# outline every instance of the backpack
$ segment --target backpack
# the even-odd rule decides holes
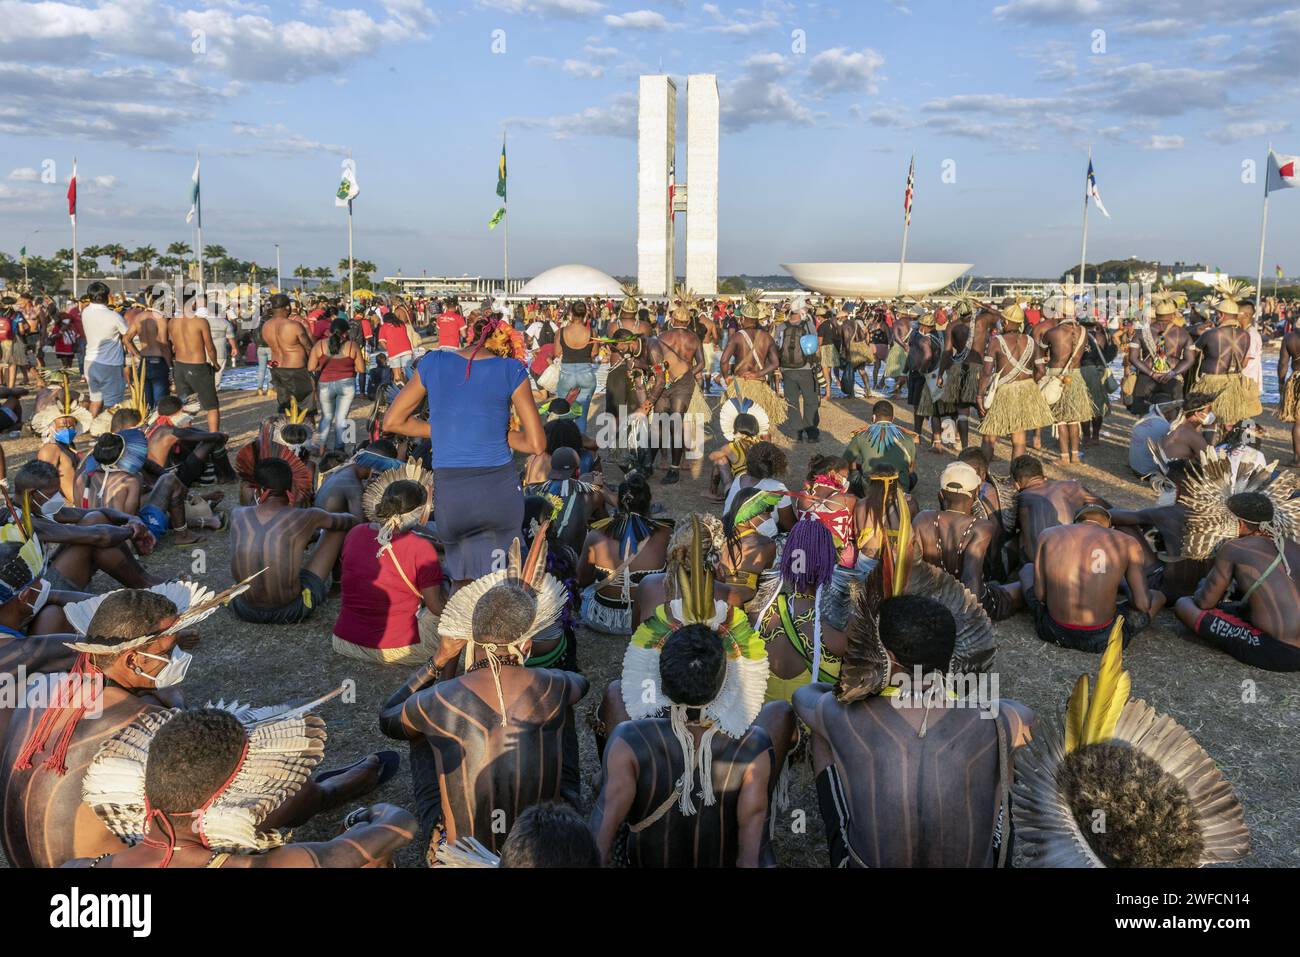
[[[808,357],[804,351],[801,340],[807,331],[806,322],[801,330],[797,327],[786,324],[782,332],[782,339],[779,351],[780,367],[784,369],[800,369],[808,365]]]

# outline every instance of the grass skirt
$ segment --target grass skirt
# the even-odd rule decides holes
[[[788,415],[786,402],[771,389],[764,381],[736,378],[734,382],[742,397],[753,400],[767,414],[771,427],[777,428],[784,424]]]
[[[885,360],[883,375],[890,378],[898,378],[903,374],[907,358],[907,350],[898,343],[893,343],[890,347]]]
[[[980,434],[987,436],[1003,436],[1018,432],[1025,432],[1054,425],[1053,414],[1036,383],[1031,378],[1002,384],[998,387],[993,404],[980,424]]]
[[[1104,384],[1108,371],[1105,367],[1094,365],[1089,365],[1081,368],[1082,375],[1086,385],[1092,410],[1091,419],[1097,419],[1104,418],[1109,410],[1109,395],[1106,391]]]
[[[955,411],[963,407],[976,405],[980,367],[963,362],[952,366],[947,370],[941,399],[937,404],[938,411],[942,414],[947,410]]]
[[[1211,394],[1222,391],[1213,403],[1212,410],[1219,421],[1231,425],[1246,419],[1259,416],[1263,410],[1257,386],[1253,380],[1241,373],[1203,374],[1196,382],[1196,391]]]
[[[1300,419],[1300,375],[1292,373],[1286,383],[1280,406],[1278,418],[1282,421],[1294,422]]]
[[[1062,379],[1063,389],[1061,397],[1051,408],[1054,419],[1057,424],[1078,424],[1092,419],[1093,414],[1092,402],[1087,384],[1079,369],[1072,370],[1066,375],[1061,374],[1064,370],[1049,370],[1048,376],[1057,376]]]

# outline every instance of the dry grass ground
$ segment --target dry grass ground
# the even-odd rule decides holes
[[[1167,610],[1132,644],[1125,657],[1135,695],[1182,721],[1220,765],[1243,803],[1252,838],[1249,866],[1300,866],[1300,763],[1293,754],[1300,721],[1300,677],[1253,670],[1190,639]],[[355,701],[330,703],[321,711],[328,723],[327,767],[346,763],[377,749],[406,746],[385,740],[377,728],[377,708],[406,677],[406,669],[372,665],[340,657],[330,650],[330,626],[338,610],[334,596],[309,623],[296,626],[251,626],[224,609],[202,626],[202,639],[183,689],[193,705],[221,697],[266,704],[322,693],[344,681],[355,682]],[[1024,702],[1045,718],[1059,714],[1072,681],[1096,665],[1095,657],[1045,644],[1034,636],[1029,618],[1022,614],[998,626],[999,644],[995,665],[1001,695]],[[1070,472],[1118,506],[1136,507],[1151,500],[1150,491],[1133,479],[1127,465],[1127,434],[1133,419],[1120,411],[1107,419],[1107,439]],[[794,770],[790,808],[776,826],[777,859],[787,866],[824,866],[825,846],[810,774],[806,766]],[[586,810],[593,799],[589,783],[597,767],[593,739],[585,724],[605,684],[619,674],[624,643],[585,632],[578,646],[581,666],[593,688],[579,707]],[[230,584],[227,534],[211,532],[198,547],[161,547],[148,563],[159,576],[196,578],[216,589]],[[839,452],[848,436],[869,414],[869,402],[839,400],[823,406],[821,452]],[[274,406],[252,393],[223,393],[223,423],[241,446]],[[659,499],[676,518],[712,507],[705,501],[707,474],[666,490]],[[938,473],[951,457],[920,452],[919,502],[934,502]],[[346,808],[321,816],[297,832],[300,839],[325,839],[337,833]],[[371,799],[413,806],[405,761],[402,772]],[[4,444],[11,471],[32,455],[36,440],[28,436]],[[792,477],[801,476],[814,447],[787,441]],[[1286,434],[1269,415],[1269,457],[1287,457]],[[398,863],[418,867],[417,854],[408,850]],[[1002,445],[996,470],[1005,475],[1007,447]],[[370,407],[359,403],[353,414],[364,415]],[[101,579],[95,588],[113,587]]]

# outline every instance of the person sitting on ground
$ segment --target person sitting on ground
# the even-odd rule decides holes
[[[434,867],[439,846],[471,837],[495,853],[524,809],[541,801],[560,799],[576,805],[579,793],[574,707],[590,688],[586,677],[562,670],[525,667],[533,637],[557,622],[565,600],[563,585],[545,572],[545,536],[537,538],[524,563],[517,539],[510,549],[509,566],[456,591],[444,608],[439,627],[441,642],[436,656],[418,670],[385,702],[379,724],[386,737],[411,741],[411,771],[423,841],[429,840],[427,860]],[[444,676],[464,653],[463,672],[459,677]]]
[[[579,555],[577,584],[582,590],[582,619],[590,627],[605,634],[630,635],[637,624],[633,618],[633,601],[639,584],[645,577],[664,571],[673,523],[651,518],[651,486],[640,473],[630,471],[618,488],[616,510],[614,516],[594,522]]]
[[[331,512],[349,512],[360,519],[364,518],[362,499],[366,485],[374,475],[402,465],[397,459],[397,448],[391,441],[382,439],[364,443],[352,457],[329,469],[321,471],[321,480],[314,497],[315,506]]]
[[[1134,424],[1130,432],[1129,463],[1131,470],[1137,475],[1144,478],[1156,472],[1157,467],[1147,442],[1152,441],[1158,446],[1169,433],[1171,420],[1176,417],[1182,402],[1172,401],[1151,405],[1149,411]]]
[[[555,538],[575,551],[582,548],[587,535],[589,522],[605,516],[604,473],[593,473],[591,482],[580,480],[580,456],[573,448],[561,447],[550,456],[550,468],[544,479],[523,485],[524,495],[539,495],[553,497],[561,503],[553,521]]]
[[[43,440],[35,459],[56,466],[59,476],[60,490],[67,501],[76,503],[75,487],[77,473],[81,464],[81,456],[75,449],[76,437],[89,431],[92,419],[88,410],[81,406],[69,388],[68,378],[64,374],[62,390],[56,402],[42,408],[32,417],[32,428]]]
[[[96,572],[102,571],[126,587],[145,587],[157,583],[127,546],[129,542],[142,556],[151,553],[156,540],[140,517],[107,507],[88,510],[69,506],[61,495],[58,470],[48,463],[30,459],[13,476],[14,497],[21,502],[25,497],[29,503],[32,529],[51,555],[45,574],[56,591],[85,591]],[[0,508],[0,524],[8,524],[17,520],[6,507]]]
[[[955,462],[944,468],[939,481],[939,509],[921,511],[913,517],[913,541],[920,559],[943,569],[959,581],[982,602],[993,620],[1002,620],[1011,614],[1009,597],[1002,594],[1003,590],[985,582],[985,568],[989,550],[996,539],[998,528],[994,522],[976,517],[974,507],[982,483],[979,474],[964,462]]]
[[[599,730],[609,737],[602,754],[602,785],[590,821],[604,865],[614,861],[616,839],[627,825],[619,862],[634,867],[754,867],[775,865],[767,829],[770,798],[797,732],[792,710],[786,702],[760,703],[768,666],[762,638],[751,628],[743,611],[713,597],[713,584],[704,562],[705,536],[696,520],[696,541],[680,597],[639,627],[625,656],[622,675],[605,693]]]
[[[1098,653],[1104,650],[1115,618],[1122,614],[1125,645],[1153,619],[1167,601],[1163,592],[1147,587],[1142,546],[1131,536],[1113,528],[1109,510],[1097,504],[1084,505],[1074,517],[1074,524],[1049,527],[1038,536],[1034,561],[1020,570],[1021,593],[1034,618],[1037,635],[1045,641],[1084,652]]]
[[[716,502],[723,502],[727,497],[722,490],[729,490],[737,480],[747,474],[747,461],[749,452],[758,441],[759,421],[754,415],[743,413],[736,416],[733,423],[734,437],[725,445],[708,456],[714,467],[710,479],[710,498]]]
[[[1037,551],[1039,535],[1046,529],[1054,526],[1071,524],[1080,508],[1086,505],[1099,505],[1109,510],[1109,503],[1093,493],[1078,481],[1071,479],[1049,481],[1045,478],[1041,461],[1027,453],[1011,461],[1010,477],[1017,490],[1016,498],[1020,556],[1023,561],[1032,561]]]
[[[736,494],[744,488],[756,487],[764,491],[786,491],[785,479],[788,463],[785,453],[779,446],[767,441],[759,441],[750,448],[747,458],[746,474],[736,477],[732,483],[722,507],[723,515],[729,510]],[[786,495],[778,507],[778,521],[782,530],[788,530],[796,520],[792,500]]]
[[[721,580],[723,556],[726,550],[726,540],[723,523],[714,515],[707,513],[694,513],[675,525],[666,551],[663,570],[647,575],[641,580],[633,597],[632,621],[634,629],[655,615],[659,607],[680,598],[680,576],[689,568],[696,539],[694,528],[697,521],[704,541],[703,564],[713,577],[714,598],[725,601],[735,608],[742,608],[744,604],[737,595],[737,589]]]
[[[1183,542],[1188,520],[1187,500],[1192,472],[1187,460],[1176,459],[1160,463],[1161,480],[1169,486],[1155,505],[1137,510],[1112,510],[1112,527],[1131,533],[1142,547],[1146,558],[1146,573],[1149,586],[1157,588],[1171,601],[1193,594],[1198,584],[1210,569],[1210,560],[1188,558],[1183,553]]]
[[[242,716],[224,708],[209,707],[195,710],[147,711],[104,743],[87,768],[82,789],[84,803],[123,844],[117,850],[66,862],[65,867],[126,868],[354,868],[391,866],[391,857],[414,837],[415,817],[403,809],[385,803],[355,810],[344,819],[344,831],[332,840],[288,844],[286,831],[379,785],[396,770],[395,751],[372,756],[344,771],[310,776],[324,756],[325,721],[298,708],[269,717]],[[124,795],[137,795],[143,800],[124,800]]]
[[[1171,423],[1169,432],[1159,440],[1159,446],[1166,459],[1181,459],[1194,462],[1200,453],[1211,444],[1207,439],[1207,430],[1212,437],[1215,418],[1212,408],[1215,396],[1202,393],[1195,393],[1185,397],[1181,413]]]
[[[517,818],[502,848],[499,867],[515,869],[526,868],[595,868],[600,866],[599,851],[587,823],[573,807],[567,804],[547,801],[530,806]]]
[[[1026,740],[1033,712],[1010,700],[964,700],[948,687],[947,675],[957,646],[957,625],[951,610],[929,596],[908,594],[882,598],[882,575],[877,571],[860,593],[838,683],[812,683],[794,692],[794,710],[812,731],[811,748],[819,808],[825,824],[831,867],[1003,867],[1009,860],[1009,795],[1012,772],[1011,748]]]
[[[1249,469],[1235,478],[1225,456],[1217,455],[1203,465],[1202,475],[1190,482],[1188,526],[1184,541],[1184,553],[1192,557],[1213,557],[1213,565],[1192,596],[1179,599],[1173,610],[1181,622],[1198,637],[1246,664],[1272,671],[1300,671],[1300,617],[1293,612],[1300,606],[1300,549],[1297,516],[1300,499],[1293,498],[1296,482],[1291,472],[1273,478],[1268,469]],[[1235,587],[1241,594],[1235,602],[1226,600]],[[1233,492],[1243,485],[1253,491]]]
[[[416,530],[427,524],[431,501],[432,475],[412,461],[374,477],[365,490],[363,509],[367,523],[354,526],[348,533],[342,549],[341,604],[332,639],[334,651],[347,656],[387,664],[414,664],[428,660],[437,649],[437,617],[444,605],[443,576],[434,543]]]
[[[865,486],[865,479],[877,465],[886,465],[896,470],[900,476],[906,476],[906,491],[914,489],[917,479],[915,464],[916,449],[914,435],[896,424],[893,404],[887,400],[880,400],[872,406],[872,423],[853,432],[842,456],[850,465],[855,486]]]
[[[227,433],[211,432],[189,428],[194,417],[184,411],[180,399],[173,395],[166,395],[159,399],[155,409],[155,417],[144,429],[149,442],[149,456],[144,468],[146,474],[155,477],[169,470],[175,470],[182,483],[189,487],[199,484],[210,467],[214,469],[216,480],[224,483],[236,480],[226,449]]]
[[[71,628],[62,610],[65,605],[91,597],[85,592],[55,590],[46,576],[46,563],[40,540],[19,525],[11,524],[0,528],[0,648],[5,648],[17,641],[26,641],[29,637],[67,633]],[[0,666],[10,674],[15,673],[0,651]],[[28,671],[41,670],[28,664]],[[57,654],[53,655],[61,660],[63,656]]]
[[[264,624],[295,624],[309,619],[329,594],[333,567],[340,554],[346,533],[359,522],[350,513],[333,513],[317,508],[293,508],[288,501],[294,478],[290,465],[282,459],[270,458],[259,461],[252,474],[258,497],[257,505],[234,508],[231,517],[231,572],[236,581],[258,574],[247,594],[233,600],[230,607],[242,620]],[[308,554],[307,546],[321,532],[320,540]]]
[[[752,487],[741,491],[733,498],[731,507],[723,517],[722,526],[726,542],[719,564],[719,581],[731,589],[729,600],[732,604],[746,605],[754,598],[759,588],[760,579],[771,570],[779,552],[776,540],[780,532],[775,512],[783,496],[775,492],[766,492]]]

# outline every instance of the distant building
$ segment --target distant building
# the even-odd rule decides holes
[[[487,278],[476,276],[449,277],[445,276],[385,276],[383,282],[397,286],[401,293],[415,295],[453,295],[471,297],[485,297],[492,293],[501,291],[503,287],[503,280],[499,278]],[[514,294],[528,281],[529,277],[512,277],[509,281],[509,293]]]

